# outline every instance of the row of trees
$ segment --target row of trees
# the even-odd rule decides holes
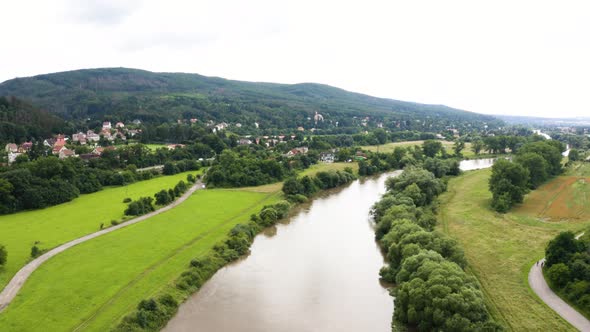
[[[492,168],[492,174],[489,181],[489,188],[493,195],[492,202],[492,208],[499,212],[506,212],[515,204],[522,203],[524,196],[529,190],[534,189],[551,177],[560,174],[562,171],[561,159],[564,148],[562,143],[552,140],[525,143],[522,147],[520,147],[513,161],[503,159],[496,161]]]
[[[400,176],[387,179],[387,193],[373,206],[372,213],[377,224],[376,237],[385,254],[389,264],[381,270],[380,275],[386,281],[396,283],[394,321],[415,327],[420,331],[471,331],[476,330],[497,331],[502,329],[490,316],[485,306],[483,295],[475,279],[467,275],[463,269],[466,264],[463,252],[455,240],[433,230],[436,221],[433,200],[446,189],[444,180],[437,178],[433,173],[421,168],[407,168]]]
[[[264,228],[273,225],[279,220],[287,216],[291,205],[286,201],[280,201],[275,204],[263,207],[258,214],[253,214],[248,223],[236,225],[229,233],[225,240],[217,244],[209,254],[191,260],[187,268],[175,281],[176,291],[164,294],[156,298],[151,298],[141,301],[138,305],[136,311],[126,316],[113,331],[159,331],[176,312],[178,307],[178,302],[175,297],[183,298],[200,288],[216,271],[228,263],[234,261],[243,255],[247,254],[255,236]]]
[[[544,267],[545,274],[549,281],[552,288],[572,302],[587,315],[590,313],[590,236],[587,235],[577,240],[572,232],[563,232],[551,240],[545,250],[546,260]]]
[[[356,179],[351,168],[346,168],[345,171],[336,171],[318,172],[314,177],[306,176],[299,178],[292,177],[286,180],[283,185],[282,190],[288,199],[294,201],[298,202],[307,200],[307,197],[310,197],[319,191],[337,187],[351,182]]]

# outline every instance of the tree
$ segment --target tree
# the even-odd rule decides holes
[[[472,146],[471,147],[473,152],[478,156],[484,147],[484,143],[481,139],[477,139],[472,142]]]
[[[582,242],[575,239],[575,235],[570,231],[562,232],[552,240],[549,243],[545,251],[546,259],[546,265],[549,267],[554,264],[567,262],[573,254],[579,252],[583,251],[585,246]]]
[[[439,141],[431,140],[427,140],[423,142],[422,149],[425,156],[430,157],[435,157],[437,154],[443,150],[443,146],[441,142]]]
[[[492,166],[492,174],[489,181],[489,188],[493,195],[492,203],[492,207],[499,212],[507,212],[506,206],[510,207],[518,203],[522,203],[524,195],[527,191],[529,179],[529,172],[521,164],[511,162],[505,159],[500,159]]]
[[[455,155],[459,157],[462,156],[461,152],[464,148],[465,146],[465,142],[462,140],[456,140],[453,146],[453,148]]]
[[[167,190],[162,190],[155,194],[156,202],[157,205],[166,205],[169,203],[174,199],[172,198],[171,198]]]
[[[569,153],[568,155],[569,161],[576,161],[580,160],[580,155],[578,150],[574,148],[572,148]]]
[[[570,271],[567,265],[563,263],[558,263],[553,265],[547,269],[547,275],[553,284],[560,288],[564,287],[570,279]]]
[[[4,266],[6,264],[7,260],[7,251],[5,247],[5,246],[0,244],[0,267]]]
[[[528,152],[520,155],[516,159],[516,161],[529,171],[529,187],[532,189],[537,188],[541,184],[548,179],[549,175],[549,165],[547,161],[540,155],[536,153],[532,152]]]

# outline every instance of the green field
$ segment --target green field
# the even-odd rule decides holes
[[[575,330],[533,293],[528,284],[528,273],[533,263],[544,256],[544,249],[548,242],[561,231],[566,230],[578,231],[590,225],[590,220],[580,220],[548,222],[534,215],[524,213],[524,209],[502,215],[493,212],[490,208],[491,194],[488,190],[488,179],[491,173],[490,169],[469,172],[450,180],[447,194],[441,195],[440,221],[439,229],[449,234],[462,244],[469,264],[468,270],[477,277],[485,293],[488,306],[496,319],[506,325],[512,331],[562,331]],[[534,196],[531,194],[525,198],[524,206],[535,203]],[[559,178],[552,181],[563,181]]]
[[[374,152],[391,153],[397,147],[405,147],[420,146],[424,143],[423,139],[418,141],[413,141],[395,142],[387,143],[382,145],[368,146],[361,146],[362,149]],[[476,156],[471,149],[471,143],[466,141],[465,146],[462,152],[463,156],[467,158]],[[450,141],[440,141],[448,154],[454,154],[453,148],[454,142]]]
[[[187,174],[195,174],[203,171],[195,171],[168,176],[163,176],[122,187],[110,187],[98,192],[81,196],[70,202],[39,210],[29,211],[8,215],[0,216],[0,243],[6,246],[8,253],[8,261],[5,267],[0,270],[0,290],[4,287],[16,272],[29,261],[31,249],[35,242],[39,241],[38,247],[42,249],[49,249],[58,245],[99,230],[101,222],[106,227],[110,226],[111,220],[120,220],[124,217],[123,213],[127,205],[123,199],[128,197],[134,199],[144,196],[152,196],[159,190],[172,187],[182,180],[186,180]]]
[[[142,144],[145,146],[151,150],[151,151],[155,151],[160,148],[167,147],[167,145],[165,144]],[[139,143],[129,143],[127,144],[115,145],[115,147],[119,148],[137,144]]]
[[[207,190],[195,192],[187,201],[175,208],[145,221],[81,244],[51,259],[35,271],[9,307],[0,316],[0,331],[65,331],[78,330],[105,331],[117,324],[122,317],[135,309],[138,302],[167,287],[185,270],[190,260],[208,252],[214,244],[225,238],[228,232],[235,224],[248,221],[251,214],[259,211],[263,205],[275,202],[280,196],[276,193],[260,193],[235,190]]]

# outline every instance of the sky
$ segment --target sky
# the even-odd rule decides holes
[[[434,104],[442,104],[479,113],[557,117],[590,116],[590,4],[586,1],[485,1],[421,0],[405,1],[259,0],[239,1],[217,0],[55,0],[51,1],[7,0],[3,4],[0,26],[0,81],[39,74],[86,68],[111,67],[129,67],[161,72],[187,72],[239,80],[287,83],[317,82],[380,97]]]

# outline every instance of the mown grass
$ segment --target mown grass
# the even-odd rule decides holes
[[[172,283],[187,266],[191,259],[204,254],[227,235],[228,231],[238,223],[247,222],[251,214],[259,211],[263,205],[274,203],[280,196],[276,193],[261,193],[233,190],[207,190],[195,192],[186,202],[171,210],[147,220],[74,247],[51,259],[35,271],[9,307],[0,316],[0,331],[66,331],[77,330],[106,331],[117,324],[123,316],[134,310],[139,301],[169,287],[173,287]]]
[[[15,214],[0,216],[0,244],[5,245],[8,253],[8,260],[6,266],[0,270],[0,290],[4,287],[18,270],[30,260],[31,247],[39,240],[38,248],[49,249],[58,245],[99,230],[101,222],[106,227],[111,226],[111,220],[122,220],[127,204],[122,202],[124,198],[136,199],[142,196],[152,196],[161,189],[174,187],[181,180],[186,180],[187,174],[197,174],[202,171],[192,171],[169,176],[163,176],[122,187],[110,187],[98,192],[81,196],[70,202],[38,210],[22,212]]]
[[[519,331],[563,331],[576,330],[547,306],[533,293],[528,284],[528,273],[533,263],[544,256],[544,250],[548,242],[561,231],[570,230],[577,232],[590,224],[589,220],[580,220],[549,222],[530,214],[513,212],[502,215],[493,212],[490,207],[491,194],[488,190],[488,180],[491,172],[489,169],[469,172],[450,180],[448,192],[441,196],[440,220],[439,229],[449,234],[460,242],[464,249],[469,264],[468,271],[474,274],[480,282],[485,293],[488,306],[496,318],[510,330]],[[528,205],[532,197],[527,197],[523,205]],[[562,181],[558,178],[552,181]]]
[[[374,152],[391,153],[397,147],[402,147],[421,146],[424,142],[422,139],[417,141],[412,141],[394,142],[388,143],[381,145],[367,146],[363,146],[360,148],[370,151]],[[467,158],[475,156],[475,153],[471,149],[471,143],[466,141],[465,147],[462,151],[463,156]],[[449,141],[440,141],[448,154],[454,154],[453,146],[455,142]]]

